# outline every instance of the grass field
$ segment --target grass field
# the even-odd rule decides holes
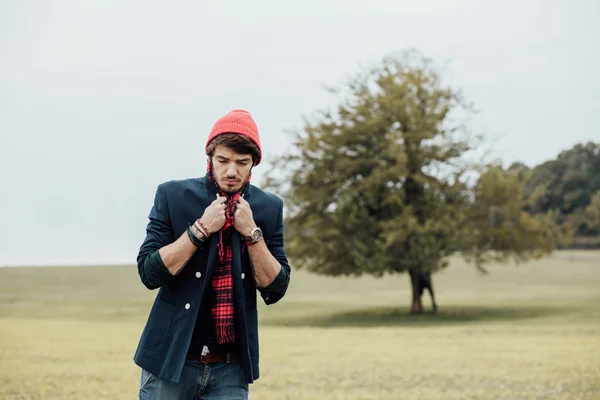
[[[549,258],[521,266],[491,266],[489,276],[481,276],[471,267],[457,261],[433,279],[440,309],[438,315],[407,316],[410,292],[406,275],[383,278],[331,279],[294,270],[288,294],[278,305],[260,308],[261,379],[251,386],[250,399],[600,399],[600,252],[560,252]],[[0,399],[136,399],[140,371],[131,360],[155,293],[145,289],[138,279],[135,267],[0,268]]]

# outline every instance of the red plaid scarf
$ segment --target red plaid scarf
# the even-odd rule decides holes
[[[241,191],[231,195],[224,193],[218,185],[213,175],[210,161],[208,167],[210,180],[214,183],[221,196],[227,196],[226,223],[218,234],[220,235],[218,245],[219,263],[213,271],[212,282],[212,287],[215,293],[215,301],[211,311],[215,324],[217,341],[219,344],[235,342],[234,295],[232,272],[232,245],[231,236],[237,203],[241,194]]]

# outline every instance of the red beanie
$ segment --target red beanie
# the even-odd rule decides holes
[[[212,140],[220,134],[229,133],[234,133],[243,135],[247,137],[258,146],[259,152],[259,157],[256,161],[255,166],[260,163],[262,156],[262,152],[257,125],[248,111],[238,109],[230,112],[218,120],[214,125],[207,140],[206,147],[207,148]]]

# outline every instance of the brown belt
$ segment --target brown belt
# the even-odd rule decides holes
[[[236,352],[218,353],[208,353],[206,356],[189,354],[187,355],[186,359],[190,361],[194,361],[205,364],[210,363],[215,363],[224,362],[229,363],[233,361],[238,361],[240,358],[239,352],[235,351]]]

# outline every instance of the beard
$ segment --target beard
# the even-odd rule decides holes
[[[229,195],[233,195],[241,190],[248,179],[249,174],[244,177],[240,177],[236,176],[237,177],[226,176],[216,177],[217,184],[221,190],[225,193]]]

